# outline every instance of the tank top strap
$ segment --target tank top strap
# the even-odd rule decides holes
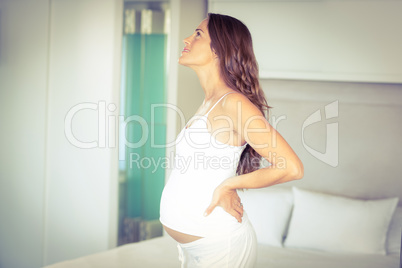
[[[212,108],[203,116],[207,117],[208,115],[219,102],[227,95],[233,93],[238,93],[236,92],[229,92],[225,94],[212,106]]]

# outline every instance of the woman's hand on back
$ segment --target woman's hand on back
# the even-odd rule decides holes
[[[211,203],[204,213],[204,216],[208,216],[213,210],[216,206],[220,206],[227,212],[236,218],[240,222],[242,221],[243,211],[243,206],[237,193],[236,189],[232,189],[222,184],[217,187],[214,191],[213,196]]]

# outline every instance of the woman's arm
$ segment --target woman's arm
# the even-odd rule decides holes
[[[244,138],[247,142],[254,150],[268,161],[271,165],[265,168],[259,169],[250,173],[230,178],[223,182],[223,186],[233,189],[252,188],[261,188],[302,178],[304,174],[304,168],[302,162],[282,136],[268,123],[266,119],[261,116],[252,115],[255,118],[250,121],[248,128],[244,128]],[[245,114],[249,114],[249,111],[245,111]]]
[[[262,188],[302,178],[304,174],[304,169],[301,161],[286,141],[269,123],[262,115],[258,108],[253,105],[247,98],[239,94],[232,94],[230,101],[229,98],[222,107],[230,120],[233,120],[233,127],[236,133],[251,146],[254,150],[268,161],[271,165],[265,168],[259,169],[250,173],[229,178],[222,182],[215,190],[211,204],[206,211],[206,215],[210,214],[217,205],[221,206],[240,221],[244,210],[239,205],[240,202],[238,196],[233,193],[238,189]]]
[[[241,139],[247,142],[255,151],[269,162],[271,166],[246,174],[228,179],[224,182],[226,186],[237,189],[244,188],[261,188],[270,186],[276,184],[302,178],[304,173],[303,164],[296,154],[279,132],[272,127],[262,114],[259,109],[255,106],[244,96],[240,94],[231,94],[230,99],[227,100],[222,107],[228,118],[233,121],[233,130],[240,135]]]

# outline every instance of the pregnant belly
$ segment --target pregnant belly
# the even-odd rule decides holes
[[[235,218],[219,206],[215,208],[211,214],[206,217],[203,214],[210,204],[212,199],[214,190],[219,181],[213,183],[207,178],[202,181],[193,179],[187,175],[183,178],[175,175],[171,177],[165,186],[161,197],[160,212],[160,220],[166,231],[172,238],[181,243],[191,242],[204,237],[220,234],[227,232],[228,233],[235,229],[239,224]]]
[[[177,231],[167,227],[168,226],[163,225],[163,227],[168,234],[175,240],[180,243],[189,243],[204,237],[191,235],[180,232]]]

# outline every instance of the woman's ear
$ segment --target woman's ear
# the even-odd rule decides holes
[[[213,57],[214,59],[218,58],[218,56],[214,50],[212,50]]]

